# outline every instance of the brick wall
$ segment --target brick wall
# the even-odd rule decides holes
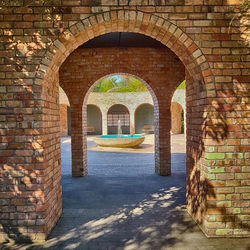
[[[17,1],[14,6],[0,8],[0,33],[1,37],[0,52],[0,104],[1,142],[0,146],[1,180],[0,188],[1,222],[5,235],[37,241],[43,239],[48,234],[60,215],[61,208],[59,122],[59,110],[57,94],[58,85],[56,75],[63,62],[78,46],[95,37],[109,32],[126,31],[144,34],[156,39],[171,49],[183,63],[186,69],[187,89],[187,204],[188,210],[209,236],[249,236],[249,97],[249,40],[246,27],[247,14],[239,14],[239,0],[186,0],[160,1],[142,0],[120,1],[116,0],[104,1],[57,1],[54,6],[42,6],[39,2]],[[169,93],[160,86],[153,90],[159,94],[159,109],[156,113],[159,117],[159,131],[164,130],[163,136],[155,142],[168,152],[169,124],[167,119],[161,121],[162,117],[169,117],[169,110],[161,108],[169,105],[162,102],[162,97]],[[71,99],[72,123],[83,123],[79,106],[83,101],[78,95],[84,96],[85,92],[80,88],[72,91]],[[78,143],[78,147],[72,147],[74,159],[85,143],[81,140],[76,141],[77,135],[85,135],[80,125],[74,128],[71,145]],[[87,174],[83,167],[87,155],[83,155],[73,162],[74,172]],[[142,74],[141,78],[146,80],[152,88],[154,84],[150,82],[150,77]],[[102,70],[95,77],[113,73]],[[164,157],[161,152],[156,152],[156,158]],[[136,75],[140,75],[139,69],[131,72]],[[84,85],[90,87],[91,83],[84,80]],[[163,164],[168,166],[169,160]]]

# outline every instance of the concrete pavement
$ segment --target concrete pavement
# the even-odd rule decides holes
[[[150,153],[123,153],[88,151],[88,161],[89,175],[83,178],[71,178],[70,138],[62,137],[62,177],[63,199],[63,214],[45,244],[37,246],[33,245],[20,245],[18,249],[89,249],[98,250],[111,249],[142,250],[152,249],[156,250],[171,249],[250,249],[249,239],[229,239],[223,238],[207,239],[185,210],[185,143],[183,135],[172,136],[173,145],[177,143],[174,147],[172,157],[172,176],[166,177],[157,176],[154,172],[154,154]]]

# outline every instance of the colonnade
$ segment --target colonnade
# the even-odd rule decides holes
[[[137,109],[143,105],[153,105],[153,101],[151,96],[149,92],[141,92],[135,94],[134,92],[128,93],[112,93],[112,95],[109,93],[99,93],[91,92],[88,98],[87,105],[92,105],[96,107],[100,111],[101,117],[101,127],[102,135],[108,135],[108,110],[115,105],[122,105],[128,110],[129,116],[129,130],[130,134],[134,134],[139,131],[136,131],[136,113]],[[185,90],[181,90],[177,89],[174,94],[172,98],[172,133],[180,133],[181,129],[181,122],[180,124],[181,116],[182,109],[184,113],[184,132],[185,134],[186,120],[186,115],[185,94]],[[60,94],[60,104],[65,105],[69,105],[66,94],[62,91]],[[61,114],[62,119],[67,114]],[[65,131],[65,127],[61,129]],[[97,113],[94,115],[98,115]],[[66,135],[65,133],[62,135]]]

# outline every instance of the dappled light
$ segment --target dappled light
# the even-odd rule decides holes
[[[228,168],[227,172],[240,172],[239,168],[233,166],[233,155],[239,158],[241,153],[228,153],[226,158],[224,160],[224,153],[221,155],[213,151],[211,145],[224,145],[223,143],[226,139],[231,140],[231,131],[238,131],[240,123],[242,128],[242,133],[247,130],[247,126],[241,121],[245,119],[237,112],[239,109],[248,110],[249,94],[245,83],[240,83],[235,77],[229,89],[217,91],[219,98],[211,101],[211,105],[203,114],[203,120],[202,129],[204,134],[204,138],[207,138],[209,143],[206,146],[202,140],[199,144],[198,151],[191,149],[189,156],[187,159],[187,174],[188,178],[187,187],[187,208],[196,219],[198,223],[207,225],[207,231],[214,230],[212,223],[212,214],[218,214],[218,222],[222,224],[224,223],[229,224],[231,228],[237,230],[242,227],[248,232],[250,228],[249,224],[242,221],[242,216],[233,213],[234,210],[230,208],[233,201],[218,201],[217,205],[216,202],[220,195],[216,193],[216,187],[227,188],[225,184],[219,181],[209,180],[204,173],[202,168],[192,167],[193,166],[201,166],[201,159],[204,153],[206,159],[211,161],[207,168],[208,172],[212,175],[222,167]],[[222,160],[217,165],[212,164],[212,160],[217,157]],[[233,189],[232,187],[228,187],[229,193],[231,193]],[[236,121],[232,124],[229,120],[233,118]],[[238,202],[244,204],[244,201],[235,201],[236,205]],[[207,218],[205,218],[201,215],[205,213],[207,214]],[[212,151],[205,150],[205,148],[210,150]],[[209,225],[211,222],[211,228]]]
[[[197,231],[197,228],[191,220],[190,216],[186,213],[184,206],[180,201],[181,197],[184,193],[183,187],[172,186],[170,185],[166,188],[160,188],[158,192],[154,192],[141,201],[130,204],[125,204],[117,211],[110,214],[103,214],[100,218],[81,223],[76,227],[68,230],[60,236],[49,239],[44,249],[52,249],[54,245],[61,244],[64,250],[71,246],[71,241],[74,240],[74,244],[80,247],[94,240],[97,242],[105,242],[106,239],[119,237],[119,247],[126,249],[137,246],[139,250],[145,247],[174,246],[182,241],[181,236],[187,229],[191,235],[193,232]],[[79,213],[74,215],[81,221],[81,217]],[[126,224],[129,231],[123,231]],[[72,219],[76,218],[73,215]],[[84,215],[82,219],[84,222]]]
[[[250,1],[248,0],[242,0],[238,6],[234,6],[233,10],[233,14],[231,16],[230,25],[229,23],[228,33],[233,32],[236,30],[239,30],[240,32],[240,40],[237,42],[242,43],[247,46],[250,46],[250,35],[249,26],[250,6]],[[230,5],[230,0],[226,0],[226,4]]]
[[[249,236],[250,229],[249,218],[249,67],[249,0],[181,1],[177,0],[165,1],[120,1],[0,0],[0,136],[0,208],[1,212],[0,241],[23,242],[42,242],[48,237],[48,244],[40,247],[66,249],[88,247],[98,249],[110,248],[108,242],[111,238],[114,245],[126,249],[152,249],[183,247],[191,239],[198,239],[191,245],[198,249],[200,242],[207,243],[188,214],[184,207],[186,193],[187,211],[208,237],[236,237]],[[119,163],[108,178],[113,158],[107,157],[116,153],[87,151],[87,116],[86,99],[96,83],[113,76],[120,76],[95,89],[113,92],[124,92],[132,87],[139,91],[147,88],[153,96],[155,124],[149,120],[146,129],[155,130],[155,159],[151,158],[152,146],[146,153],[134,154],[127,152],[118,152]],[[186,88],[186,110],[182,107],[186,116],[186,181],[182,165],[175,162],[177,158],[184,163],[184,152],[175,152],[171,157],[171,100],[178,85],[180,89]],[[70,103],[71,139],[67,138],[60,143],[59,84],[65,92]],[[97,165],[93,164],[88,176],[88,157],[98,153],[103,157]],[[215,239],[214,244],[236,248],[240,245],[226,239],[219,242]],[[72,143],[72,149],[67,149],[67,155],[61,155],[61,148]],[[128,155],[134,160],[130,165],[120,159]],[[62,158],[70,167],[61,171]],[[93,174],[97,166],[103,163],[98,176]],[[135,134],[135,126],[126,125],[129,129],[128,133]],[[120,84],[123,79],[126,86],[122,89]],[[128,171],[132,167],[134,176]],[[143,85],[138,85],[138,81],[142,81]],[[148,169],[154,165],[155,169]]]
[[[231,117],[235,119],[236,123],[231,125],[231,127],[236,126],[236,124],[240,124],[240,121],[245,118],[242,118],[237,111],[244,109],[248,109],[249,98],[249,94],[248,89],[246,83],[240,83],[237,79],[233,79],[232,88],[228,90],[229,89],[223,90],[218,90],[218,99],[212,101],[212,105],[208,109],[203,115],[204,119],[203,127],[205,132],[205,136],[214,140],[219,141],[217,142],[224,140],[227,136],[229,132],[228,124]],[[246,130],[246,126],[243,122],[243,129]]]

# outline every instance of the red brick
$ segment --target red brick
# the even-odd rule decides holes
[[[212,36],[214,40],[221,41],[231,40],[230,39],[230,34],[215,34]]]
[[[183,1],[178,0],[161,2],[168,6],[152,5],[153,1],[145,1],[144,7],[137,1],[130,1],[131,6],[121,5],[126,9],[132,8],[135,12],[127,14],[128,19],[132,17],[140,19],[139,21],[129,20],[125,25],[123,21],[123,11],[104,14],[106,19],[112,18],[114,20],[98,25],[95,17],[85,23],[88,28],[88,34],[83,32],[77,36],[77,40],[62,40],[65,46],[59,51],[45,54],[50,45],[69,25],[73,33],[79,32],[72,25],[78,20],[90,14],[92,2],[88,0],[63,0],[60,9],[60,17],[62,21],[48,21],[41,18],[47,19],[47,6],[15,7],[0,11],[2,44],[0,48],[1,110],[1,123],[6,123],[8,129],[1,129],[1,141],[6,147],[0,158],[0,162],[15,166],[19,172],[21,167],[29,171],[40,171],[40,176],[35,180],[43,186],[27,183],[26,188],[23,184],[18,187],[29,200],[22,198],[13,199],[4,193],[10,203],[26,203],[22,205],[15,205],[19,213],[10,212],[5,219],[16,218],[16,220],[9,220],[9,224],[26,225],[28,234],[35,232],[44,234],[50,231],[56,222],[60,213],[61,190],[59,186],[60,175],[59,142],[59,113],[57,100],[58,86],[56,74],[59,67],[73,77],[65,83],[65,75],[60,75],[60,83],[64,85],[66,92],[71,93],[70,98],[76,114],[72,115],[72,122],[81,120],[81,108],[77,107],[81,102],[90,85],[102,77],[112,72],[123,72],[138,76],[149,82],[163,108],[159,108],[160,116],[160,161],[165,166],[170,166],[169,157],[169,144],[168,131],[170,126],[168,106],[177,84],[186,78],[187,84],[187,167],[188,173],[197,168],[191,175],[187,174],[187,199],[188,207],[198,201],[205,208],[200,216],[205,225],[207,205],[221,204],[229,206],[228,201],[234,201],[230,209],[208,209],[207,214],[226,216],[226,213],[249,213],[248,203],[249,183],[247,172],[249,146],[243,140],[249,137],[247,115],[248,108],[247,89],[243,87],[249,82],[248,45],[239,42],[240,38],[238,27],[232,25],[229,32],[230,13],[234,4],[236,10],[240,1],[231,1],[214,0],[204,1],[200,0],[188,1],[183,5]],[[113,32],[118,30],[128,30],[128,25],[131,32],[148,32],[148,36],[157,36],[158,28],[151,24],[158,19],[150,15],[153,11],[165,18],[170,18],[173,23],[169,26],[166,19],[167,32],[162,29],[159,36],[175,54],[160,55],[156,48],[144,48],[145,53],[139,53],[140,49],[114,49],[110,55],[115,56],[112,60],[107,49],[90,49],[90,53],[77,58],[79,50],[71,53],[75,47],[80,46],[82,42],[106,32]],[[84,170],[73,169],[76,176],[87,174],[83,159],[83,143],[78,137],[83,135],[81,121],[77,126],[72,126],[75,141],[72,145],[73,159],[73,166],[80,164]],[[220,227],[216,230],[205,228],[206,232],[213,236],[243,234],[240,229],[222,228],[222,224],[218,223],[211,227]],[[233,155],[226,154],[223,160],[215,159],[209,161],[203,158],[203,144],[213,146],[216,153],[227,153],[232,151]],[[35,140],[45,149],[43,156],[36,150],[33,157],[32,144]],[[210,99],[219,102],[220,109],[212,111],[205,111],[210,105]],[[209,174],[210,167],[223,167],[224,173]],[[118,1],[105,1],[105,8],[117,8]],[[182,33],[180,40],[170,35],[177,30]],[[39,189],[44,190],[46,203],[41,202],[44,194],[32,192]],[[202,177],[216,187],[207,189]],[[41,59],[50,68],[44,67],[38,72]],[[31,210],[23,211],[28,203],[34,204]],[[202,56],[194,60],[190,55],[194,53]],[[9,186],[10,190],[16,190],[12,182]],[[206,204],[202,197],[208,197],[209,204]],[[229,94],[224,96],[213,88]],[[164,62],[164,68],[156,67]],[[78,83],[84,79],[87,85]],[[165,169],[161,174],[170,174]],[[226,223],[225,227],[231,227],[231,223]],[[76,56],[76,62],[70,60]],[[142,14],[139,9],[148,13]],[[81,59],[83,64],[76,63]],[[45,221],[43,214],[48,215]],[[64,66],[60,64],[66,59]],[[82,98],[76,98],[79,93]],[[241,206],[239,212],[236,206]],[[195,218],[195,212],[190,210]],[[175,25],[180,26],[181,32]],[[179,61],[178,56],[186,67]],[[231,92],[224,91],[231,88]],[[40,226],[33,226],[35,222]],[[33,126],[32,121],[37,121]]]

